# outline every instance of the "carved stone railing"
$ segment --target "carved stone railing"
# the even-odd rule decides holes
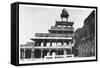
[[[73,37],[73,34],[56,34],[44,33],[35,33],[35,37]]]
[[[74,30],[74,28],[72,27],[64,27],[60,26],[62,27],[58,26],[60,27],[51,26],[51,29],[67,29]]]

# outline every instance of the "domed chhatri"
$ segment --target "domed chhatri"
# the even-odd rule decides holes
[[[62,22],[65,17],[66,21],[68,21],[68,17],[69,17],[68,11],[64,8],[62,10],[61,17],[60,15]]]

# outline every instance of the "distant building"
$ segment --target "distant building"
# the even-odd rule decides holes
[[[75,56],[85,57],[94,56],[95,56],[95,11],[92,11],[90,15],[84,20],[84,26],[83,27],[76,30],[75,33],[74,37],[76,41],[75,43],[74,52]]]
[[[21,44],[20,47],[20,58],[23,59],[30,59],[28,58],[32,57],[32,51],[34,44],[34,42],[28,42],[25,44]]]

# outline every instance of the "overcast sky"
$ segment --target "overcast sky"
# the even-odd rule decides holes
[[[83,25],[84,21],[87,17],[93,10],[94,9],[83,8],[79,8],[63,7],[51,7],[45,6],[47,7],[42,6],[26,5],[20,5],[19,8],[19,44],[25,44],[27,42],[31,41],[30,38],[34,38],[35,37],[34,33],[48,33],[48,29],[52,28],[50,27],[55,25],[55,21],[59,21],[61,20],[60,15],[62,11],[63,8],[65,8],[68,12],[70,16],[69,17],[69,21],[74,22],[74,25],[73,26],[76,31],[77,28],[81,28]]]

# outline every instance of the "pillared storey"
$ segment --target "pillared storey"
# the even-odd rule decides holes
[[[54,58],[64,58],[73,57],[74,55],[72,51],[74,46],[74,42],[75,42],[73,39],[74,30],[73,26],[74,22],[69,22],[68,19],[69,15],[67,11],[64,9],[63,8],[61,15],[60,14],[61,20],[62,21],[56,21],[55,25],[50,27],[52,28],[48,30],[50,32],[48,33],[35,33],[35,38],[30,39],[33,40],[35,43],[33,47],[32,46],[32,51],[31,55],[32,53],[32,58],[43,58],[47,59]]]

